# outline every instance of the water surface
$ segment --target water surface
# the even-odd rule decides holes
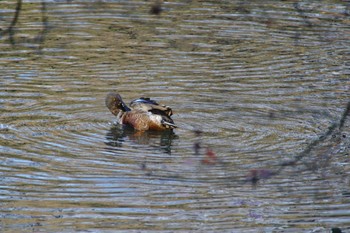
[[[348,118],[340,131],[336,130],[319,140],[332,125],[337,125],[349,99],[349,31],[349,5],[342,1],[263,1],[220,1],[193,1],[163,2],[160,14],[152,14],[153,2],[147,1],[112,1],[22,2],[20,14],[11,34],[6,32],[15,15],[16,1],[0,2],[1,47],[0,52],[1,77],[0,82],[0,199],[0,227],[2,232],[160,232],[329,232],[336,226],[346,232],[350,230],[349,129]],[[104,96],[110,91],[118,91],[126,102],[141,96],[147,96],[172,107],[174,111],[173,119],[179,127],[173,132],[153,132],[139,133],[114,124],[115,119],[104,105]],[[301,155],[315,141],[319,142],[295,164],[284,167],[280,165]],[[214,159],[207,152],[208,148],[216,154]],[[255,172],[261,179],[254,185]]]

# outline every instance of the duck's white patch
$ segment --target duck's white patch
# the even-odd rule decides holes
[[[120,111],[117,116],[117,119],[119,124],[123,124],[123,119],[125,115],[124,113],[126,113],[121,111]]]
[[[154,122],[156,122],[160,124],[162,120],[162,117],[160,115],[156,115],[149,112],[148,114],[150,115],[150,119]]]

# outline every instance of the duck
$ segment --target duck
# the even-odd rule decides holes
[[[168,130],[172,130],[177,127],[171,117],[173,113],[171,108],[167,106],[159,104],[156,101],[149,98],[142,97],[134,100],[127,106],[124,102],[119,94],[115,92],[111,92],[106,95],[105,102],[106,106],[110,111],[114,115],[117,117],[117,121],[119,124],[131,126],[136,130],[140,131],[155,130],[159,131]]]

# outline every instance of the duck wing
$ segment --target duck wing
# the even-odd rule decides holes
[[[157,102],[149,98],[147,98],[141,97],[141,98],[133,100],[130,104],[130,107],[135,110],[141,110],[147,112],[152,112],[153,114],[162,115],[170,117],[172,114],[172,110],[170,107],[163,105],[158,104]]]
[[[148,104],[155,105],[159,105],[156,101],[152,100],[149,98],[142,97],[137,99],[136,99],[132,101],[131,100],[130,106],[134,104]]]

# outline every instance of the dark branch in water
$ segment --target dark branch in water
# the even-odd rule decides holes
[[[15,36],[15,26],[17,25],[19,18],[20,13],[22,9],[22,0],[18,0],[17,3],[14,16],[8,28],[2,31],[2,36],[9,34],[8,35],[9,40],[12,45],[16,44],[14,36]],[[41,3],[41,9],[42,17],[41,15],[42,23],[43,27],[41,31],[36,37],[33,42],[39,43],[39,52],[42,48],[42,45],[45,39],[45,34],[46,36],[49,27],[48,24],[48,18],[46,13],[47,11],[46,6],[46,2],[43,0]]]
[[[347,119],[350,114],[350,101],[349,101],[339,121],[330,125],[324,134],[317,139],[313,141],[300,153],[294,157],[294,159],[280,163],[278,169],[276,170],[261,168],[257,168],[249,170],[246,175],[243,183],[250,183],[254,187],[256,187],[260,180],[269,179],[276,175],[280,174],[286,167],[293,166],[297,166],[300,161],[308,156],[311,156],[314,151],[320,148],[324,148],[324,145],[320,144],[327,140],[341,137],[334,137],[336,136],[347,137],[344,135],[340,135]],[[206,147],[205,153],[201,149],[203,148],[201,138],[202,131],[198,130],[193,130],[196,140],[193,144],[194,155],[198,158],[200,158],[200,165],[208,167],[211,166],[221,166],[221,170],[226,170],[227,168],[224,161],[220,160],[219,156],[209,147]],[[317,160],[314,160],[309,163],[305,163],[307,169],[314,170],[318,169],[323,166],[328,164],[332,156],[321,154],[319,158],[317,155]],[[161,175],[163,179],[174,179],[186,181],[192,181],[180,173],[172,174],[168,176]],[[228,176],[219,178],[230,183],[237,181],[240,185],[242,180],[238,180],[235,174],[228,174]],[[146,172],[147,176],[157,177],[150,169],[146,168],[145,164],[141,164],[141,169]],[[329,145],[325,146],[329,147]]]
[[[341,132],[344,125],[346,119],[350,112],[350,101],[349,101],[345,110],[342,115],[339,125],[339,129]]]
[[[163,11],[162,6],[163,1],[161,0],[156,0],[151,7],[151,8],[149,12],[151,14],[158,15]]]
[[[15,44],[14,37],[14,28],[17,23],[21,9],[22,5],[22,0],[18,0],[17,3],[14,17],[13,18],[9,27],[5,30],[4,29],[3,35],[9,34],[9,39],[10,43],[14,45]]]
[[[302,19],[303,19],[305,24],[307,25],[305,26],[311,27],[313,26],[311,22],[308,19],[308,18],[305,13],[305,10],[303,10],[298,2],[294,3],[293,5],[295,9],[299,14]]]
[[[266,169],[254,169],[250,170],[245,181],[245,182],[249,182],[255,187],[260,179],[267,179],[282,172],[286,167],[291,166],[296,166],[298,163],[300,161],[307,156],[309,156],[313,151],[315,149],[323,142],[332,137],[332,138],[337,136],[337,134],[340,134],[343,128],[347,118],[350,113],[350,101],[349,101],[338,123],[334,123],[330,126],[326,132],[317,139],[312,142],[300,153],[294,157],[294,159],[287,161],[281,163],[279,168],[277,171],[273,171]],[[314,161],[310,163],[306,163],[307,168],[313,170],[318,169],[321,164],[322,167],[322,163],[327,164],[332,157],[325,155],[320,158],[321,162]],[[346,137],[344,134],[342,137]]]
[[[38,35],[37,40],[39,44],[39,52],[43,49],[42,45],[45,39],[45,36],[48,30],[48,18],[46,14],[47,8],[46,10],[46,5],[45,1],[42,1],[41,4],[42,20],[43,28],[40,34]]]
[[[297,164],[297,162],[298,162],[306,156],[310,154],[314,148],[324,141],[330,136],[338,129],[340,134],[344,126],[346,119],[348,116],[350,112],[350,101],[349,101],[343,113],[339,122],[340,123],[334,123],[330,126],[326,132],[317,139],[310,143],[306,148],[306,149],[296,156],[293,160],[281,163],[280,165],[281,167],[273,174],[277,174],[281,172],[285,167],[289,166],[293,166]]]

